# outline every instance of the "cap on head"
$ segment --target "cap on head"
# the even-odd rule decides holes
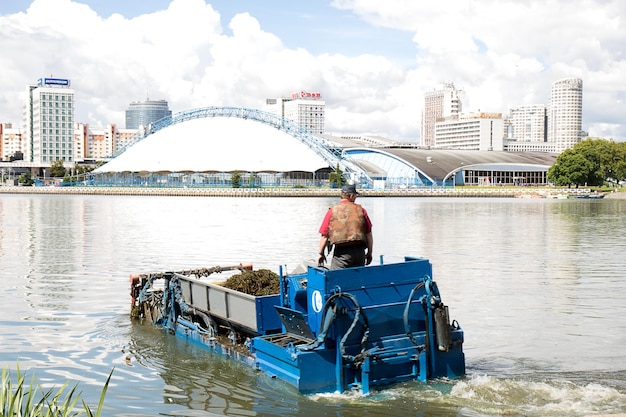
[[[345,184],[342,188],[342,193],[345,194],[353,194],[357,195],[359,194],[356,190],[356,188],[354,184]]]

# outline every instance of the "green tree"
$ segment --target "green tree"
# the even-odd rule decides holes
[[[30,171],[27,171],[20,175],[18,179],[18,183],[25,186],[31,186],[35,183],[31,175]]]
[[[234,171],[231,175],[231,184],[232,188],[240,188],[241,182],[241,174],[238,172],[240,171]]]
[[[615,182],[626,181],[626,142],[620,142],[615,144],[614,163],[609,173],[609,177]]]
[[[587,179],[593,170],[593,165],[580,153],[578,153],[572,149],[567,149],[560,154],[555,162],[549,169],[547,174],[548,180],[559,186],[570,186],[574,184],[577,187],[585,184]]]
[[[63,165],[63,161],[59,160],[56,161],[51,163],[50,172],[50,176],[56,178],[60,178],[65,176],[67,172],[66,168]]]
[[[600,155],[601,161],[601,175],[603,180],[613,185],[621,181],[626,180],[626,142],[620,142],[616,143],[611,140],[598,139],[596,140],[601,147]]]
[[[559,186],[567,186],[576,185],[601,186],[608,180],[620,182],[626,178],[626,144],[613,142],[612,140],[587,138],[571,148],[566,150],[558,156],[555,162],[547,172],[548,180]]]
[[[583,156],[590,164],[590,169],[584,183],[594,186],[602,185],[606,178],[612,158],[613,143],[603,139],[594,139],[588,138],[575,145],[573,149],[577,153]]]
[[[346,180],[343,175],[343,172],[339,166],[339,164],[337,164],[334,170],[329,173],[329,179],[330,187],[333,188],[340,188],[345,182],[346,184]]]

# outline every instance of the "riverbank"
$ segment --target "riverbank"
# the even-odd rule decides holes
[[[188,196],[213,197],[334,197],[339,195],[339,189],[323,188],[217,188],[151,187],[18,187],[0,187],[0,193],[19,194],[69,194],[92,195],[118,195],[141,196]],[[460,189],[427,188],[423,189],[366,190],[359,190],[360,196],[377,197],[392,197],[415,196],[431,197],[435,196],[452,197],[515,197],[516,191],[512,189],[489,188],[477,189]]]
[[[339,195],[339,190],[327,188],[231,188],[137,187],[58,187],[47,186],[43,187],[1,186],[0,194],[42,194],[97,195],[161,196],[233,197],[333,197]],[[404,189],[374,190],[359,190],[360,196],[371,197],[480,197],[503,198],[557,198],[586,195],[592,192],[586,188],[571,189],[567,188],[504,187],[455,187],[453,188],[426,188]],[[626,192],[615,192],[606,194],[605,198],[626,198]]]

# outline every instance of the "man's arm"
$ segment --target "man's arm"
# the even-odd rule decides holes
[[[326,259],[325,254],[325,250],[327,246],[328,242],[328,236],[322,235],[320,239],[318,255],[318,265],[321,266],[325,263]]]
[[[319,232],[321,235],[319,246],[318,255],[318,265],[322,267],[326,259],[325,254],[325,250],[328,244],[329,238],[329,226],[332,213],[331,208],[326,213],[319,230]]]

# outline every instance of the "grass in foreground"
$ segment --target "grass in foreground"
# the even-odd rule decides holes
[[[88,417],[100,417],[102,410],[105,396],[113,371],[109,375],[102,390],[98,406],[94,413],[82,399],[83,411],[76,407],[81,395],[77,390],[77,385],[70,389],[67,382],[57,389],[51,389],[46,391],[32,378],[27,386],[25,376],[17,369],[17,380],[14,384],[10,376],[10,372],[3,368],[0,384],[0,417],[63,417],[78,416],[84,411]]]

